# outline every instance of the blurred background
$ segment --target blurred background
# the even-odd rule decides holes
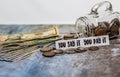
[[[0,24],[74,24],[77,18],[88,14],[93,5],[99,2],[106,1],[104,0],[0,0]],[[106,0],[109,1],[112,3],[114,11],[120,11],[120,0]]]

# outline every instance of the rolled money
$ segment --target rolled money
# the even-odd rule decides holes
[[[57,26],[54,27],[42,30],[40,30],[38,31],[25,34],[12,34],[0,35],[0,41],[4,41],[2,42],[6,41],[10,42],[11,40],[19,41],[17,42],[22,41],[36,39],[41,39],[55,36],[59,36],[59,31]],[[13,42],[15,41],[11,41]]]

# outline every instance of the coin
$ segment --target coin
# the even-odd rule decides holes
[[[65,52],[65,53],[70,54],[74,54],[76,52],[75,49],[71,48],[70,49],[66,49]]]
[[[119,26],[120,26],[120,23],[118,18],[114,18],[110,23],[109,29],[110,28],[113,26],[110,24],[115,24]]]
[[[108,30],[110,24],[109,23],[104,21],[105,22],[103,22],[106,26]]]
[[[108,24],[105,22],[98,22],[98,26],[101,27],[108,27],[106,25]]]
[[[43,54],[42,55],[46,57],[52,57],[56,55],[55,52],[49,52],[51,51],[47,52],[43,52]]]
[[[82,47],[78,47],[78,48],[74,50],[78,53],[81,53],[86,51],[88,50]]]
[[[70,34],[66,35],[64,35],[63,39],[66,40],[70,39],[74,39],[74,35]]]
[[[116,18],[112,20],[110,24],[109,31],[110,32],[109,35],[110,37],[113,36],[120,34],[119,33],[120,24],[119,19]]]
[[[107,33],[107,29],[104,27],[99,27],[95,29],[95,35],[97,36],[106,35]]]
[[[52,50],[54,48],[47,47],[43,47],[45,48],[41,48],[40,51],[43,52],[47,52]]]
[[[62,54],[64,51],[60,49],[56,49],[58,50],[54,50],[50,51],[53,52],[57,54]]]
[[[89,50],[94,51],[99,50],[99,47],[95,46],[91,46],[93,47],[89,47]]]

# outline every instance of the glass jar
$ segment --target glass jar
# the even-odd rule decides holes
[[[115,36],[119,34],[118,32],[119,26],[120,25],[119,18],[120,14],[117,12],[113,12],[112,9],[112,4],[110,2],[106,1],[103,2],[95,4],[91,10],[90,14],[89,14],[86,16],[78,18],[75,24],[77,33],[78,38],[79,37],[85,37],[94,36],[109,35],[111,37]],[[98,11],[102,6],[106,6],[106,7],[105,11],[102,11],[102,13],[99,13]]]

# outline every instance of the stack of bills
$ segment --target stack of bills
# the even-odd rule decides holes
[[[0,35],[0,61],[15,62],[23,59],[31,55],[32,54],[37,52],[40,51],[40,48],[48,46],[54,43],[55,41],[60,40],[58,27],[56,26],[54,26],[54,27],[41,30],[32,32],[31,33],[21,34],[8,34]]]

